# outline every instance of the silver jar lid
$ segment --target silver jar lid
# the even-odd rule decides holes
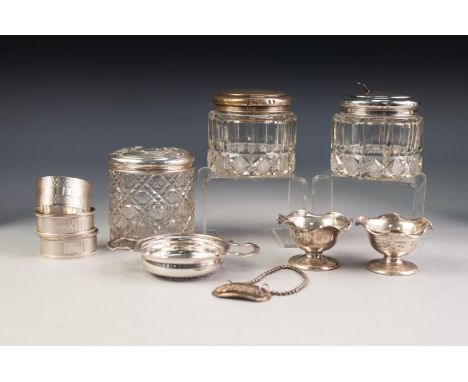
[[[279,113],[288,111],[292,101],[292,98],[284,92],[280,91],[268,90],[243,89],[241,90],[233,90],[220,92],[213,97],[213,101],[216,111],[225,112],[252,113],[252,114],[271,113]]]
[[[114,151],[108,155],[108,162],[112,168],[122,171],[136,172],[145,171],[183,171],[191,168],[195,159],[188,151],[184,149],[171,147],[169,148],[165,147],[159,148],[152,147],[134,146],[135,147],[124,148]]]
[[[370,91],[365,84],[359,83],[357,84],[363,88],[363,94],[346,96],[341,100],[340,105],[343,112],[365,116],[388,115],[403,116],[417,114],[417,109],[419,105],[419,101],[410,96],[385,93],[374,91]]]

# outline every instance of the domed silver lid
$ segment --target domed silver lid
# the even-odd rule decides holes
[[[171,147],[169,148],[165,147],[159,148],[152,147],[134,146],[135,147],[124,148],[114,151],[108,155],[108,163],[115,169],[123,171],[183,171],[191,168],[195,158],[185,149]]]
[[[251,89],[239,89],[237,90],[224,91],[216,94],[213,98],[213,102],[216,110],[222,112],[253,113],[251,114],[272,113],[280,113],[288,111],[293,99],[289,95],[282,91]]]
[[[386,93],[375,91],[370,91],[365,84],[357,82],[358,84],[363,90],[363,94],[346,96],[341,100],[340,105],[343,112],[362,115],[408,115],[417,114],[417,109],[420,102],[411,96]]]

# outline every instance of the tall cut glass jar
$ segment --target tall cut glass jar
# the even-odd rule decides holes
[[[417,112],[419,102],[410,96],[389,95],[377,92],[370,92],[363,84],[365,94],[345,97],[341,102],[341,112],[334,115],[331,142],[331,172],[336,175],[379,180],[394,180],[409,179],[421,173],[422,163],[423,119]]]
[[[107,246],[111,249],[134,249],[137,241],[151,236],[170,233],[194,233],[194,170],[193,166],[194,158],[187,150],[176,148],[148,148],[137,146],[121,149],[110,153],[108,157],[109,171],[109,210],[110,240]]]
[[[248,177],[262,177],[281,176],[291,174],[295,169],[296,115],[289,111],[292,99],[286,93],[266,90],[237,90],[218,93],[213,99],[215,109],[208,114],[208,138],[209,148],[207,162],[214,175],[221,176]]]

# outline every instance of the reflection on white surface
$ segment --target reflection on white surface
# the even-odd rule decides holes
[[[224,238],[239,241],[253,241],[261,246],[259,256],[243,259],[228,256],[219,272],[205,279],[191,282],[171,282],[159,279],[145,272],[137,253],[121,251],[111,252],[104,248],[107,238],[107,205],[104,197],[95,196],[96,225],[99,229],[100,254],[91,258],[61,261],[40,258],[38,251],[38,239],[34,233],[34,214],[27,219],[0,226],[0,300],[3,304],[0,319],[0,344],[189,344],[193,345],[224,344],[266,345],[271,344],[304,344],[405,345],[468,344],[468,333],[465,329],[468,316],[468,263],[466,248],[468,220],[467,206],[459,202],[465,199],[468,182],[462,178],[456,184],[448,171],[429,178],[426,214],[433,222],[434,230],[425,235],[420,246],[410,257],[420,268],[420,274],[407,277],[385,277],[366,271],[365,264],[376,255],[368,242],[365,231],[352,227],[328,253],[339,260],[341,267],[334,272],[310,273],[310,284],[298,294],[286,297],[277,297],[268,302],[255,304],[241,301],[215,299],[210,292],[226,280],[247,281],[273,266],[286,263],[289,257],[298,253],[297,249],[280,247],[269,229],[248,234],[226,227],[222,234]],[[278,273],[266,281],[275,289],[286,289],[298,283],[294,276]],[[235,218],[231,226],[242,229],[247,220]],[[316,330],[312,328],[333,328],[333,330]]]

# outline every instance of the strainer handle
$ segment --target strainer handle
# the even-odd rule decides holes
[[[258,254],[260,250],[259,246],[253,243],[248,242],[246,243],[236,243],[232,241],[229,241],[230,245],[229,251],[226,253],[229,255],[234,255],[238,256],[245,257],[256,255]],[[249,252],[232,251],[230,250],[236,247],[239,248],[250,248]]]

